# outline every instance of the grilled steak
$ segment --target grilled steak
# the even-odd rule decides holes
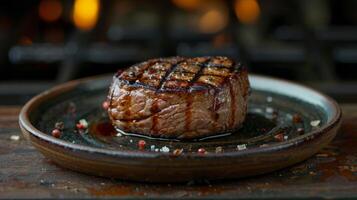
[[[225,132],[239,128],[245,118],[247,107],[247,101],[249,86],[247,71],[230,59],[225,57],[198,57],[194,58],[173,57],[169,58],[153,59],[135,65],[117,73],[113,78],[108,97],[110,104],[108,111],[110,119],[115,127],[126,132],[139,134],[156,137],[188,139],[208,136]]]

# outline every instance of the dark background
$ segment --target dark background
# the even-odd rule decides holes
[[[213,55],[223,55],[238,59],[246,65],[251,73],[261,74],[293,80],[310,86],[329,94],[340,102],[351,102],[357,100],[357,0],[288,0],[170,0],[124,0],[117,1],[109,0],[77,0],[73,1],[55,0],[32,0],[24,1],[8,0],[0,2],[0,105],[23,104],[32,96],[48,88],[66,81],[83,77],[114,72],[119,69],[152,57],[161,57],[177,55],[188,56]]]

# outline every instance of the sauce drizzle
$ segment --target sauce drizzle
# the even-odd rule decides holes
[[[157,113],[159,112],[158,102],[156,98],[153,101],[152,105],[150,109],[150,112],[153,114],[152,121],[151,134],[157,134],[158,130],[157,131],[158,117]]]
[[[124,105],[124,112],[125,118],[126,118],[130,119],[131,117],[131,109],[130,111],[131,105],[131,96],[132,95],[129,94],[125,95],[123,99],[124,99],[125,104]],[[124,123],[123,128],[124,130],[128,130],[131,125],[132,121],[130,120],[129,120]]]
[[[190,129],[190,127],[192,119],[192,110],[193,96],[190,94],[189,93],[186,99],[186,103],[185,118],[185,131],[189,131]]]
[[[231,117],[229,122],[229,126],[232,130],[234,127],[235,118],[236,108],[236,101],[234,93],[233,88],[231,81],[229,81],[229,87],[231,102]]]
[[[217,129],[218,125],[219,114],[217,112],[218,109],[220,108],[221,104],[219,101],[218,94],[219,92],[216,88],[214,91],[213,99],[212,112],[211,110],[212,116],[212,118],[214,121],[213,125],[214,129]]]

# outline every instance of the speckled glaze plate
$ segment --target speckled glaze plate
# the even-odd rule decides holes
[[[290,82],[262,76],[250,75],[250,79],[252,91],[249,100],[249,112],[243,127],[235,132],[214,138],[205,138],[193,141],[165,141],[118,134],[110,124],[106,113],[102,108],[102,103],[105,99],[111,78],[106,76],[83,79],[65,83],[47,91],[35,97],[24,106],[20,115],[20,126],[24,134],[39,151],[59,165],[74,170],[90,174],[128,180],[156,182],[177,182],[206,179],[230,179],[261,174],[280,169],[304,160],[314,154],[333,139],[340,124],[341,112],[337,103],[330,98],[318,92],[303,86]],[[50,134],[57,122],[64,122],[64,129],[59,139]],[[78,132],[75,125],[81,119],[85,119],[89,123],[88,130]],[[144,149],[138,149],[138,140],[145,140],[146,144]],[[199,148],[204,148],[206,153],[198,153]]]

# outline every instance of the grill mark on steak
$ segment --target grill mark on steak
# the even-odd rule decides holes
[[[193,82],[194,84],[202,75],[203,70],[207,67],[207,65],[211,60],[211,58],[208,59],[202,63],[197,63],[198,67],[199,65],[200,67],[199,71],[195,74],[194,78],[190,81],[190,86]]]
[[[116,74],[118,78],[129,86],[140,87],[153,90],[156,92],[182,92],[189,91],[187,92],[205,90],[212,88],[217,88],[223,84],[229,76],[241,69],[240,65],[224,57],[203,57],[193,58],[173,57],[171,58],[150,60],[144,63],[134,65],[120,75]],[[193,76],[193,79],[189,78]],[[196,71],[195,69],[199,67]]]
[[[184,61],[180,60],[178,60],[176,63],[172,64],[171,63],[171,67],[170,69],[166,71],[165,75],[161,78],[158,88],[159,89],[164,89],[162,88],[165,81],[167,81],[168,77],[170,76],[180,63]]]
[[[156,63],[154,59],[153,61],[148,61],[142,69],[139,69],[142,71],[139,71],[139,73],[137,77],[137,80],[134,82],[139,83],[143,83],[143,76],[147,70],[151,67]]]

